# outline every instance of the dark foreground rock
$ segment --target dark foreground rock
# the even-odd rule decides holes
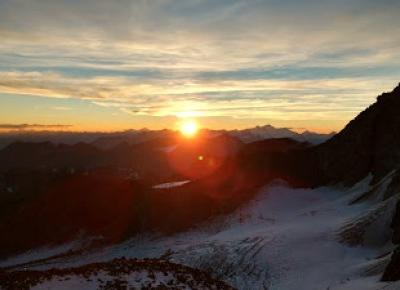
[[[384,273],[382,277],[382,281],[396,281],[400,280],[400,247],[398,247],[393,253],[390,262],[386,268]]]
[[[400,200],[397,204],[395,215],[394,215],[391,226],[393,230],[392,242],[398,245],[396,250],[393,252],[390,263],[388,264],[382,277],[382,281],[395,281],[400,280],[400,224]]]
[[[39,285],[44,289],[54,289],[51,287],[57,287],[62,286],[71,290],[78,289],[97,289],[101,290],[122,289],[228,289],[235,289],[221,281],[215,280],[208,274],[202,271],[185,266],[158,259],[145,259],[141,260],[120,258],[107,262],[89,264],[75,268],[55,269],[51,269],[43,271],[26,271],[0,272],[0,285],[2,290],[28,290],[35,286]]]

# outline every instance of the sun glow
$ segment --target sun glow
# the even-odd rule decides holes
[[[195,136],[198,130],[198,125],[195,121],[191,120],[183,121],[180,127],[180,130],[183,135],[187,137],[191,137]]]

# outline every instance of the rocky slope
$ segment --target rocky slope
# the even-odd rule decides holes
[[[0,272],[0,289],[7,290],[30,290],[28,289],[43,290],[65,289],[72,290],[110,290],[133,289],[174,289],[231,290],[235,289],[223,282],[212,278],[209,274],[189,267],[166,261],[157,259],[142,259],[144,260],[120,258],[107,262],[88,264],[83,266],[71,268],[57,269],[50,269],[42,271],[28,271]]]

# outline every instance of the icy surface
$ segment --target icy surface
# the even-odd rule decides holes
[[[48,258],[78,249],[82,244],[82,242],[74,242],[65,244],[55,247],[45,247],[38,249],[26,252],[22,254],[0,261],[0,267],[6,267],[23,264],[32,261],[40,260]]]
[[[190,182],[190,180],[183,180],[185,181],[180,181],[174,182],[164,183],[153,186],[154,189],[165,189],[169,188],[178,187]]]
[[[69,258],[62,261],[64,267],[75,266],[98,261],[107,261],[117,257],[159,257],[165,253],[172,261],[204,270],[240,289],[301,290],[357,290],[400,289],[400,283],[379,283],[381,273],[389,258],[388,254],[391,249],[389,227],[396,199],[392,198],[385,200],[381,198],[380,188],[375,188],[372,194],[376,193],[372,199],[354,202],[371,190],[369,177],[351,188],[325,187],[314,189],[292,189],[280,181],[263,188],[251,202],[230,215],[216,220],[198,229],[168,237],[142,237],[83,256]],[[52,266],[38,264],[34,268],[42,269]],[[377,186],[387,186],[386,181]],[[60,261],[55,261],[59,267]]]

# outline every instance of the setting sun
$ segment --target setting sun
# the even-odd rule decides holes
[[[188,121],[185,121],[181,124],[180,129],[181,133],[185,136],[188,137],[192,137],[196,134],[198,130],[198,126],[196,122],[192,120]]]

